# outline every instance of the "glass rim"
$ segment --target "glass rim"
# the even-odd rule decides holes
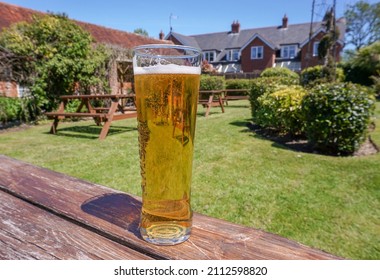
[[[140,45],[133,48],[133,55],[134,57],[137,53],[139,56],[152,57],[156,57],[167,58],[171,57],[178,58],[183,58],[196,57],[201,55],[202,53],[201,49],[195,47],[183,45],[169,44],[146,44],[144,45]],[[155,54],[143,52],[140,51],[146,49],[144,50],[155,49],[172,49],[187,50],[192,52],[194,53],[186,54],[178,54],[180,55],[172,54],[168,55],[162,54]]]

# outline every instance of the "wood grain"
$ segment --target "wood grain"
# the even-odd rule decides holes
[[[301,244],[276,235],[252,228],[246,227],[195,213],[193,220],[194,224],[191,237],[187,242],[174,246],[159,246],[150,244],[142,240],[139,234],[138,227],[141,204],[140,198],[99,185],[91,183],[0,155],[0,189],[13,195],[21,198],[59,216],[72,221],[81,226],[148,256],[159,259],[341,259],[338,257],[330,254]]]
[[[0,259],[109,259],[150,259],[149,257],[127,247],[119,244],[93,232],[55,215],[17,198],[7,193],[0,191],[0,199],[2,207],[0,209]]]

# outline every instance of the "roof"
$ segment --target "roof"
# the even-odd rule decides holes
[[[136,46],[144,44],[163,43],[172,43],[164,40],[160,40],[148,37],[133,33],[109,28],[89,23],[73,20],[85,30],[90,33],[97,42],[120,46],[126,48],[132,48]],[[4,28],[6,28],[15,23],[23,21],[31,21],[33,15],[47,15],[45,13],[22,7],[2,2],[0,2],[0,31]]]
[[[182,43],[201,48],[204,51],[211,50],[222,51],[228,49],[240,49],[244,47],[255,38],[258,37],[264,41],[273,48],[278,49],[283,45],[297,44],[301,45],[309,40],[310,27],[310,23],[303,23],[299,24],[294,24],[290,25],[286,28],[282,28],[282,26],[274,26],[241,30],[237,33],[227,32],[221,32],[187,36],[177,33],[170,33]],[[312,24],[312,34],[314,35],[324,29],[322,22],[317,22]],[[343,42],[345,27],[344,20],[338,20],[337,25],[340,31],[340,40]]]

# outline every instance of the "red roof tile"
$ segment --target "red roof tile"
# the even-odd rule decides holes
[[[115,45],[121,46],[127,48],[132,48],[139,45],[145,44],[162,43],[166,43],[171,44],[171,41],[161,40],[155,39],[137,34],[113,29],[89,23],[78,21],[74,21],[84,29],[90,33],[97,42],[105,43]],[[4,28],[8,27],[12,24],[22,21],[31,21],[33,14],[42,15],[47,14],[41,12],[26,8],[6,3],[0,2],[0,31]]]

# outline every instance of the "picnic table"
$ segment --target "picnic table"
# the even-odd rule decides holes
[[[209,114],[212,107],[220,107],[223,114],[224,113],[223,96],[223,90],[200,90],[199,93],[198,104],[200,104],[204,107],[206,108],[205,116],[206,118]]]
[[[341,259],[335,256],[274,234],[195,213],[193,217],[193,230],[189,240],[176,246],[159,246],[148,243],[141,239],[138,229],[141,201],[139,197],[33,165],[0,154],[0,259],[168,259],[189,259],[196,260],[209,259],[213,260],[232,259]]]
[[[65,118],[93,118],[96,124],[99,125],[103,124],[99,137],[100,140],[104,139],[107,135],[112,121],[136,117],[137,115],[135,104],[134,102],[135,98],[134,94],[93,94],[89,95],[64,95],[60,97],[61,101],[58,110],[54,112],[49,112],[45,113],[46,116],[54,119],[49,133],[56,134],[57,132],[57,128],[59,121]],[[70,100],[80,100],[79,104],[75,112],[67,112],[67,105]],[[103,104],[108,104],[105,106],[97,107],[93,105],[96,100],[101,100]],[[126,106],[126,101],[130,101],[133,106]]]

